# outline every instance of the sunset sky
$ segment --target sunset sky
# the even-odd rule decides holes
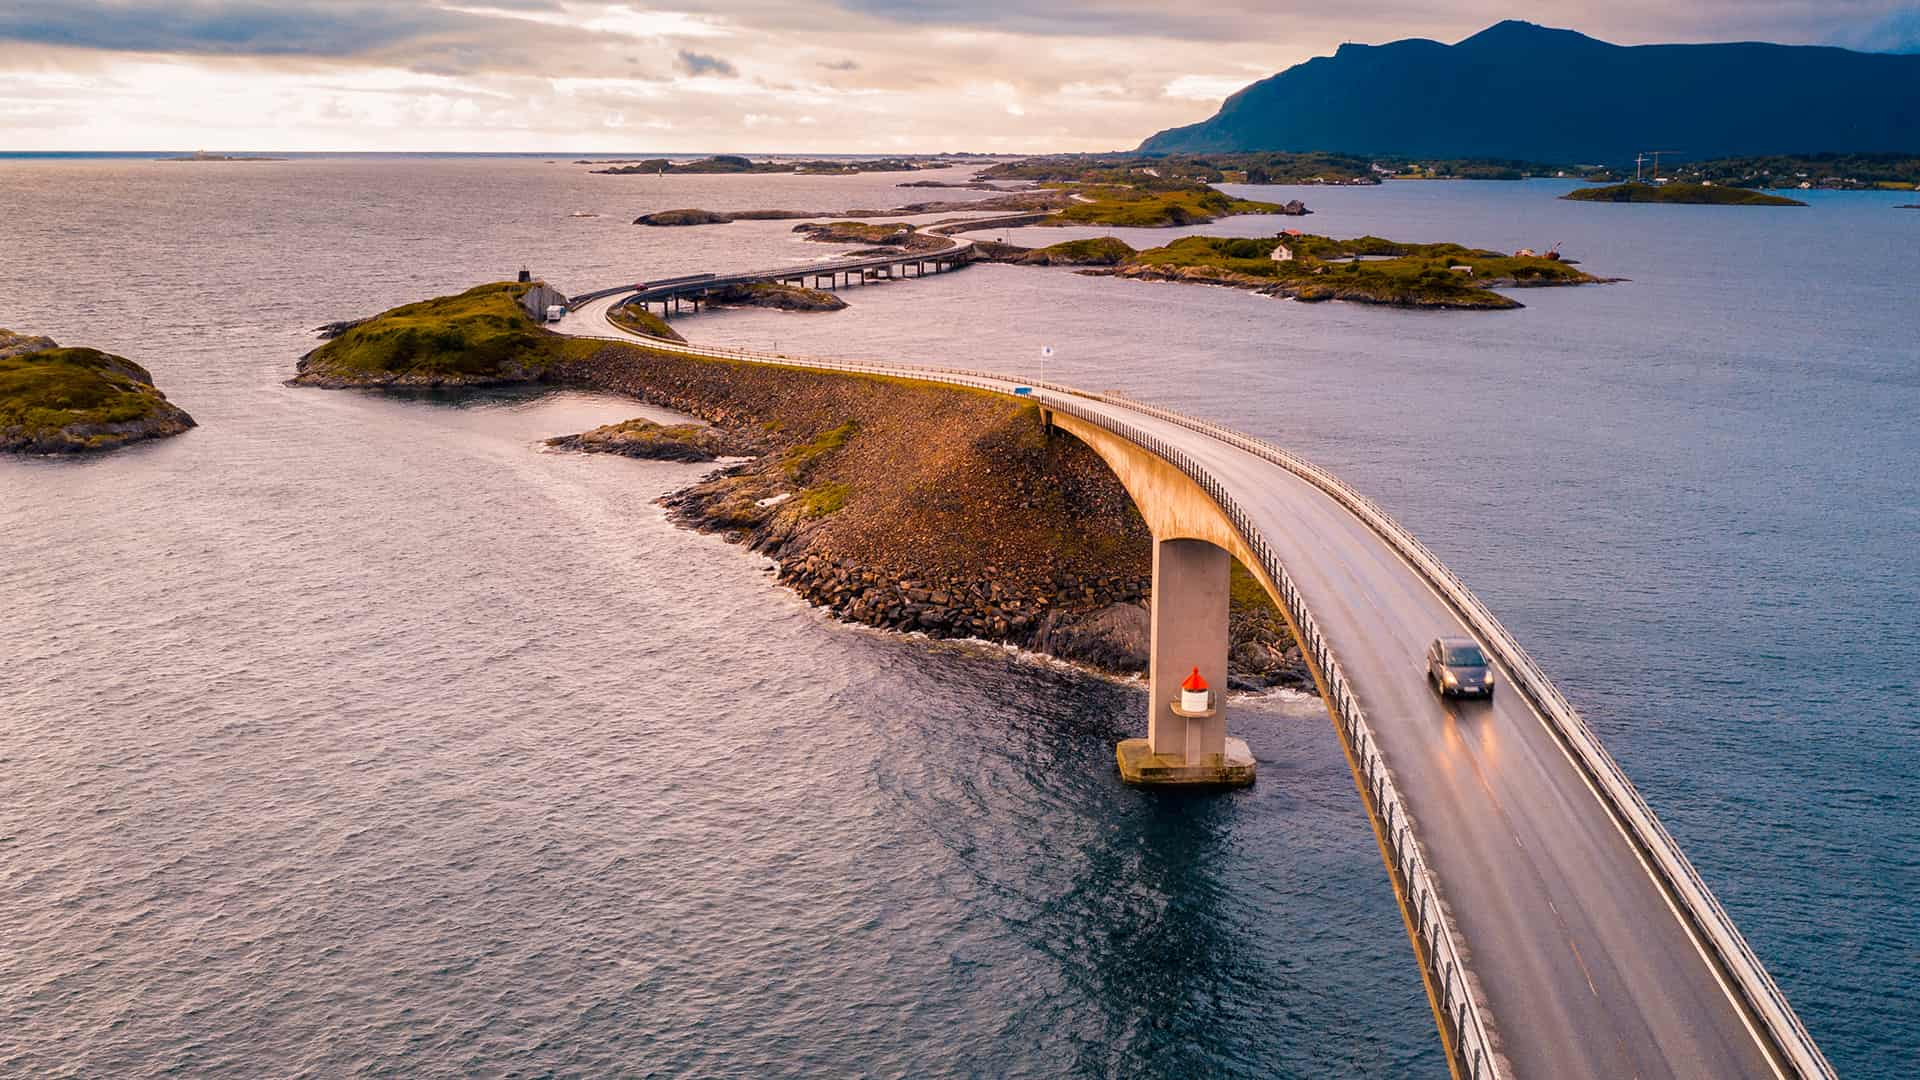
[[[673,2],[670,10],[586,0],[317,0],[3,0],[0,4],[0,150],[73,149],[881,152],[1097,150],[1129,148],[1155,130],[1204,118],[1235,88],[1351,40],[1377,43],[1414,35],[1453,42],[1503,18],[1520,17],[1618,42],[1765,40],[1908,51],[1920,49],[1920,6],[1868,0],[1631,0],[1497,5],[1476,0],[1347,5],[1221,0],[1186,5],[1142,0],[758,0]]]

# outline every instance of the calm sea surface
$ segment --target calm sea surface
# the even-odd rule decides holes
[[[314,325],[532,269],[564,288],[834,254],[777,222],[649,231],[627,224],[639,212],[677,207],[839,209],[970,194],[896,189],[898,177],[615,177],[544,159],[314,159],[220,166],[117,160],[0,160],[0,324],[135,357],[203,426],[180,438],[90,461],[0,460],[0,1075],[516,1075],[1441,1076],[1445,1071],[1404,933],[1346,767],[1316,702],[1281,695],[1239,702],[1235,723],[1262,763],[1258,786],[1226,797],[1170,798],[1120,786],[1110,745],[1142,727],[1143,692],[984,647],[936,644],[836,625],[770,584],[766,561],[667,524],[652,499],[701,475],[696,467],[542,453],[536,440],[646,411],[617,399],[572,393],[397,397],[284,388]],[[1253,235],[1281,228],[1562,250],[1621,285],[1521,293],[1515,313],[1409,313],[997,266],[855,292],[837,315],[703,314],[680,324],[697,340],[1032,371],[1052,344],[1048,375],[1184,407],[1300,449],[1377,497],[1462,573],[1559,679],[1700,867],[1845,1077],[1911,1077],[1920,1023],[1920,344],[1910,271],[1920,218],[1883,195],[1811,195],[1809,210],[1588,205],[1555,201],[1564,183],[1261,190],[1307,200],[1312,219],[1235,219],[1204,231]],[[1036,244],[1084,234],[1029,229]]]

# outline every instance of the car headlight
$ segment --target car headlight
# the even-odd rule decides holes
[[[1445,673],[1444,680],[1449,686],[1457,685],[1457,677],[1450,671]]]
[[[1488,686],[1492,685],[1495,679],[1494,672],[1490,669],[1485,672],[1484,681]]]

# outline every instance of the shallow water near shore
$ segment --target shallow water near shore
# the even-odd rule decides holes
[[[34,253],[0,267],[0,325],[129,355],[203,425],[183,437],[88,461],[0,460],[0,941],[0,1075],[350,1074],[1445,1075],[1411,953],[1345,764],[1316,704],[1282,694],[1241,701],[1233,723],[1261,761],[1258,786],[1226,797],[1149,797],[1117,783],[1111,743],[1143,727],[1141,690],[977,645],[931,642],[838,625],[771,585],[765,560],[671,526],[653,501],[705,468],[546,452],[538,440],[648,411],[586,393],[381,396],[283,387],[314,325],[533,269],[573,292],[632,278],[832,256],[779,221],[653,230],[626,224],[651,209],[856,208],[970,193],[895,189],[902,177],[609,177],[536,160],[310,159],[235,170],[121,161],[0,161],[0,250]],[[1261,234],[1280,228],[1565,250],[1620,286],[1522,292],[1517,313],[1402,312],[998,266],[846,293],[853,307],[827,316],[738,311],[677,322],[696,341],[1036,371],[1092,388],[1114,387],[1242,427],[1308,453],[1383,502],[1467,578],[1561,682],[1690,853],[1845,1076],[1894,1079],[1920,1054],[1915,776],[1920,770],[1920,580],[1910,556],[1920,512],[1920,393],[1903,265],[1920,221],[1879,195],[1813,195],[1808,211],[1569,204],[1553,184],[1246,190],[1308,201],[1313,218],[1228,220],[1204,231]],[[1041,244],[1086,232],[1026,229],[1012,239]]]

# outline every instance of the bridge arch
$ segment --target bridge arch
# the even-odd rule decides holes
[[[1254,778],[1253,760],[1244,742],[1227,735],[1228,634],[1231,564],[1236,560],[1257,579],[1300,639],[1276,584],[1224,509],[1188,475],[1157,454],[1100,426],[1063,412],[1042,409],[1047,423],[1074,436],[1100,456],[1130,495],[1154,539],[1150,620],[1148,734],[1145,740],[1123,740],[1116,752],[1123,778],[1135,783],[1246,784]],[[1214,691],[1210,715],[1195,715],[1176,708],[1179,684],[1195,668]]]

